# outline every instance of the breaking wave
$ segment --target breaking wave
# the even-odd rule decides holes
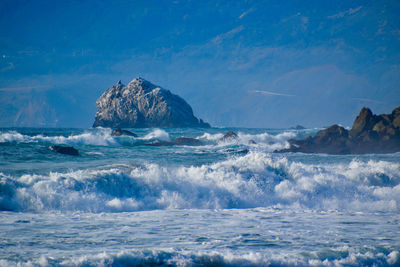
[[[249,134],[238,132],[237,138],[231,138],[223,139],[223,134],[219,133],[213,134],[209,133],[205,133],[197,138],[207,142],[207,144],[215,144],[219,146],[234,145],[240,145],[249,146],[252,148],[262,149],[263,151],[270,152],[281,149],[288,148],[289,146],[288,140],[296,137],[297,133],[292,131],[285,132],[274,135],[266,132],[258,134]]]
[[[368,250],[363,252],[355,251],[347,247],[334,250],[327,250],[318,252],[306,253],[309,255],[268,255],[268,253],[261,253],[255,252],[251,253],[235,254],[230,251],[201,253],[203,252],[194,252],[178,251],[173,249],[159,250],[135,250],[123,251],[111,254],[107,253],[69,258],[56,258],[43,256],[35,262],[30,261],[16,264],[10,260],[0,260],[0,266],[398,266],[400,263],[400,254],[398,250],[390,251],[382,251]]]
[[[149,142],[160,141],[171,141],[169,133],[161,129],[154,129],[140,137],[124,136],[120,136],[116,137],[111,135],[111,129],[98,127],[94,129],[85,131],[84,133],[72,134],[68,136],[59,135],[53,136],[49,136],[42,134],[30,135],[24,134],[14,131],[0,132],[0,143],[39,143],[52,144],[81,145],[110,146],[135,146],[145,144]],[[296,133],[292,131],[288,131],[275,135],[267,133],[255,134],[246,134],[238,131],[238,138],[222,140],[223,134],[219,133],[216,134],[206,133],[196,137],[204,142],[205,146],[214,147],[218,148],[235,145],[245,146],[250,148],[262,150],[266,152],[270,152],[289,147],[288,139],[296,137]]]
[[[169,141],[170,139],[169,135],[166,131],[159,129],[155,129],[151,131],[153,132],[148,133],[143,137],[139,139],[148,140],[154,140]]]
[[[136,138],[131,136],[126,136],[116,137],[111,135],[111,129],[98,127],[98,128],[78,134],[72,134],[68,136],[47,136],[42,134],[34,135],[28,135],[22,134],[16,131],[0,132],[0,143],[9,143],[13,142],[20,143],[35,143],[40,142],[56,144],[81,145],[115,146],[117,145],[132,144],[137,140],[152,140],[169,141],[170,139],[169,135],[166,131],[159,129],[154,129],[143,137]]]
[[[93,131],[89,131],[79,134],[67,136],[46,136],[41,134],[32,136],[19,133],[15,131],[11,131],[0,134],[0,143],[11,142],[27,143],[36,142],[42,142],[56,144],[66,144],[75,145],[79,144],[88,145],[98,145],[103,146],[114,145],[118,144],[115,139],[111,135],[110,129],[104,128],[98,128]]]
[[[286,207],[306,209],[373,211],[398,211],[400,202],[400,163],[383,161],[354,159],[349,163],[309,164],[291,160],[281,155],[273,155],[253,151],[244,156],[237,156],[216,163],[190,167],[180,166],[174,167],[148,163],[141,166],[112,166],[99,169],[87,169],[62,173],[52,172],[47,175],[26,174],[18,177],[13,177],[0,173],[0,209],[16,211],[39,211],[46,210],[69,211],[114,212],[161,209],[182,209],[186,208],[219,209],[265,207]]]

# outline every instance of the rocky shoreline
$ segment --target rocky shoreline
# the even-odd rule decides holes
[[[325,129],[318,132],[315,136],[300,140],[289,140],[290,148],[282,150],[275,152],[292,152],[315,153],[340,154],[357,154],[380,153],[392,153],[400,151],[400,106],[393,110],[391,114],[374,115],[370,109],[363,107],[356,118],[351,129],[347,130],[341,126],[337,125],[333,125]]]
[[[137,135],[122,128],[150,128],[155,127],[166,128],[195,127],[208,128],[210,125],[195,117],[189,104],[183,99],[167,90],[153,84],[140,77],[134,79],[127,85],[123,85],[120,81],[103,93],[96,103],[98,109],[93,127],[100,126],[114,128],[112,135],[117,136],[124,135],[135,136]],[[400,152],[400,107],[396,108],[389,114],[374,115],[370,109],[363,107],[356,118],[350,130],[338,125],[333,125],[318,132],[314,135],[301,140],[290,139],[288,148],[274,152],[296,152],[311,153],[344,154],[389,153]],[[202,145],[201,141],[191,138],[182,137],[172,142],[159,142],[146,145],[157,146],[185,145],[194,146]],[[238,138],[236,133],[228,132],[222,139]],[[305,128],[299,125],[291,128],[298,130]]]

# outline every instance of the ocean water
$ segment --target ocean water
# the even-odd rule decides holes
[[[317,129],[296,130],[256,129],[132,129],[139,137],[112,137],[110,128],[70,129],[7,128],[0,130],[0,266],[235,266],[400,266],[400,153],[380,155],[333,155],[271,152],[288,146],[287,139],[300,138],[316,133]],[[198,138],[204,142],[204,146],[192,147],[187,146],[157,147],[144,145],[152,142],[172,140],[181,136]],[[56,143],[76,147],[80,152],[79,156],[61,155],[48,148]],[[227,130],[238,132],[239,140],[220,141]]]

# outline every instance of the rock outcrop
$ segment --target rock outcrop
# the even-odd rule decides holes
[[[303,126],[301,125],[297,125],[289,128],[292,130],[302,130],[307,129]]]
[[[198,139],[185,137],[180,137],[175,140],[176,141],[171,142],[167,142],[167,141],[153,143],[145,144],[148,146],[173,146],[177,145],[182,146],[200,146],[204,145],[204,143]]]
[[[278,152],[293,152],[316,153],[341,154],[354,154],[377,153],[392,153],[400,151],[400,106],[393,110],[391,114],[374,115],[370,109],[364,107],[356,118],[350,131],[340,126],[336,125],[331,126],[326,129],[319,131],[315,136],[300,140],[289,140],[290,148]]]
[[[136,78],[127,85],[123,85],[120,81],[103,93],[96,103],[98,109],[93,127],[98,126],[116,128],[130,128],[161,127],[165,128],[172,127],[210,127],[210,125],[196,118],[193,114],[192,109],[188,103],[180,97],[167,90],[153,84],[142,78]]]
[[[50,149],[56,152],[61,154],[77,156],[79,155],[79,151],[73,147],[68,146],[52,145],[54,146],[50,146]]]
[[[220,141],[237,140],[239,138],[237,134],[236,133],[232,131],[227,131],[229,132],[226,132],[222,138],[221,137]]]
[[[115,136],[124,136],[122,135],[129,136],[138,137],[138,135],[130,131],[119,128],[112,130],[112,134],[110,135]]]

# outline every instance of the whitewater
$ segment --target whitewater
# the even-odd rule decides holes
[[[0,266],[263,266],[400,266],[400,153],[387,154],[343,155],[288,153],[273,153],[287,147],[289,139],[306,137],[315,134],[319,129],[292,130],[284,129],[212,128],[130,129],[139,136],[112,136],[110,128],[91,129],[35,128],[0,128]],[[164,141],[172,141],[182,136],[200,139],[204,146],[147,146],[146,144]],[[72,146],[79,150],[80,156],[59,154],[49,148],[53,145]],[[239,138],[222,140],[224,133],[230,130],[236,132]]]

